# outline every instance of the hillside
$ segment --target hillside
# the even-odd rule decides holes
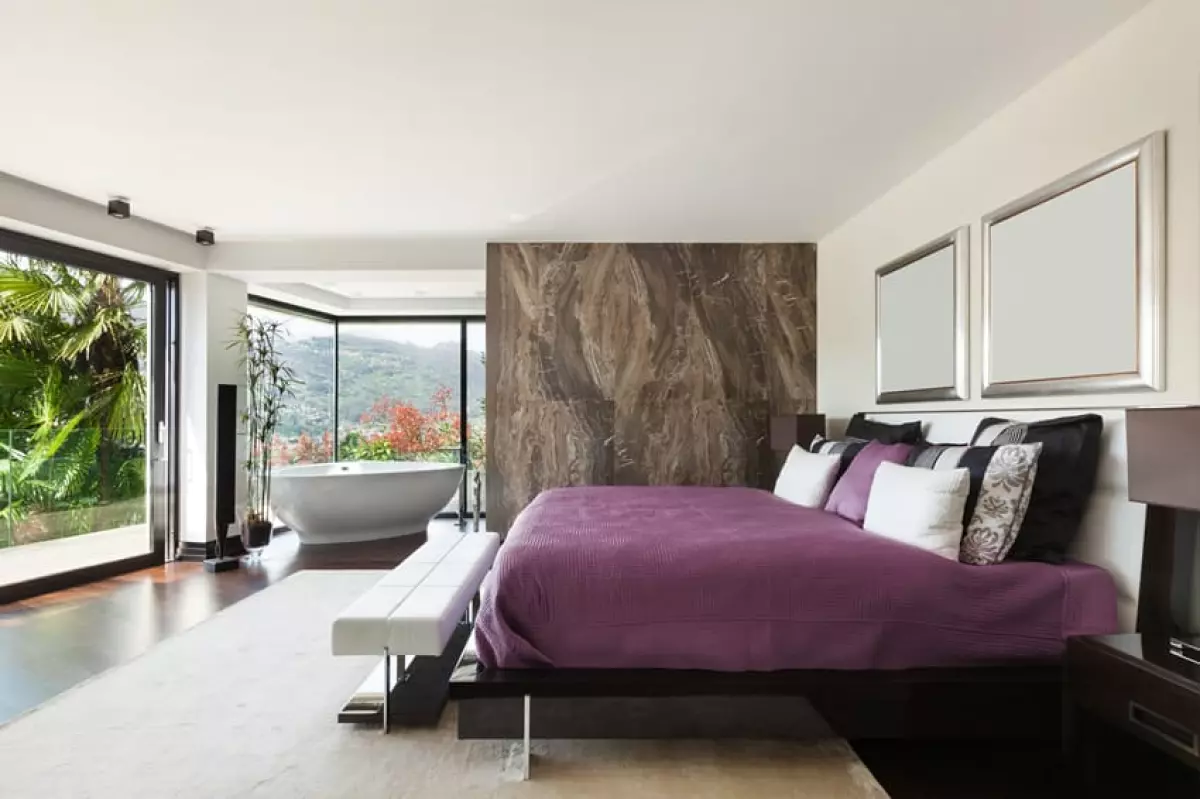
[[[362,415],[382,396],[405,400],[424,410],[430,410],[430,399],[438,387],[447,386],[457,393],[459,385],[459,346],[453,342],[426,346],[342,333],[340,340],[340,385],[339,430],[357,426]],[[287,340],[281,348],[285,360],[305,383],[296,390],[296,398],[281,420],[278,433],[285,438],[293,438],[303,431],[317,434],[328,428],[332,412],[333,374],[333,337],[329,336]],[[482,394],[485,379],[482,353],[468,352],[468,385]],[[480,416],[479,406],[472,395],[471,417]]]

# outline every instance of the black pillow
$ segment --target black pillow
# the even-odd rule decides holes
[[[855,414],[850,420],[845,432],[846,438],[855,438],[865,440],[872,440],[887,444],[901,443],[916,444],[923,442],[922,427],[921,422],[915,422],[896,424],[892,424],[866,419],[864,413],[860,412]]]
[[[1026,423],[996,418],[986,418],[978,425],[971,444],[988,446],[1011,443],[1043,443],[1028,511],[1008,559],[1041,561],[1055,563],[1062,562],[1079,529],[1089,499],[1094,488],[1099,459],[1103,420],[1098,414],[1088,414]]]

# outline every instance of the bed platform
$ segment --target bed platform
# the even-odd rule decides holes
[[[459,738],[524,739],[527,769],[530,738],[712,738],[983,739],[1061,740],[1062,657],[1067,638],[1132,626],[1136,610],[1140,555],[1141,511],[1126,500],[1123,411],[1108,411],[1097,487],[1070,562],[1062,564],[1009,563],[983,568],[930,558],[744,489],[722,489],[719,496],[689,488],[649,489],[626,487],[544,492],[516,518],[483,590],[472,634],[450,678],[449,697],[456,701]],[[930,440],[969,440],[983,413],[932,413]],[[1028,422],[1045,414],[1020,411],[1014,417]]]
[[[1055,740],[1060,734],[1061,668],[1055,664],[881,671],[796,670],[768,672],[727,672],[656,669],[488,669],[479,665],[469,642],[450,680],[449,697],[458,702],[458,735],[463,739],[523,738],[525,701],[530,701],[532,738],[809,738],[835,735],[849,739],[992,738]]]
[[[543,491],[517,518],[483,588],[473,634],[450,680],[449,696],[458,702],[459,737],[515,739],[543,738],[815,738],[834,735],[848,739],[1059,738],[1062,700],[1060,658],[1068,636],[1116,628],[1116,590],[1108,573],[1086,564],[1009,563],[981,569],[870,534],[832,514],[800,507],[754,489],[685,487],[583,487]]]

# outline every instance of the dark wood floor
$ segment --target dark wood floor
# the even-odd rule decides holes
[[[222,609],[303,569],[391,569],[425,540],[417,536],[328,548],[300,546],[294,534],[283,533],[265,550],[262,563],[218,575],[207,574],[200,563],[174,563],[6,605],[0,605],[0,724],[13,718],[86,679],[139,656],[159,642],[206,619]],[[435,522],[438,531],[453,529],[452,523]]]
[[[206,574],[199,563],[176,563],[0,607],[0,723],[13,718],[82,681],[140,655],[164,639],[207,619],[218,611],[302,569],[391,568],[423,541],[421,536],[330,548],[301,548],[293,534],[282,534],[267,548],[262,564],[219,575]],[[945,798],[997,799],[1071,796],[1056,747],[1041,745],[1007,745],[998,747],[980,742],[920,743],[858,742],[856,750],[893,799],[936,799]],[[436,532],[452,527],[439,524]]]

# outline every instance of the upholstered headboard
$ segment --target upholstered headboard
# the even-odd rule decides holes
[[[920,420],[926,423],[925,437],[932,442],[967,443],[979,423],[985,417],[1001,417],[1023,422],[1086,413],[1096,413],[1104,417],[1104,431],[1096,487],[1080,532],[1072,551],[1074,558],[1106,568],[1113,576],[1118,586],[1121,631],[1133,631],[1135,627],[1144,535],[1145,506],[1128,501],[1125,417],[1123,409],[1064,409],[1029,411],[1009,411],[1002,408],[970,411],[936,412],[884,412],[867,414],[868,418],[891,423]]]

